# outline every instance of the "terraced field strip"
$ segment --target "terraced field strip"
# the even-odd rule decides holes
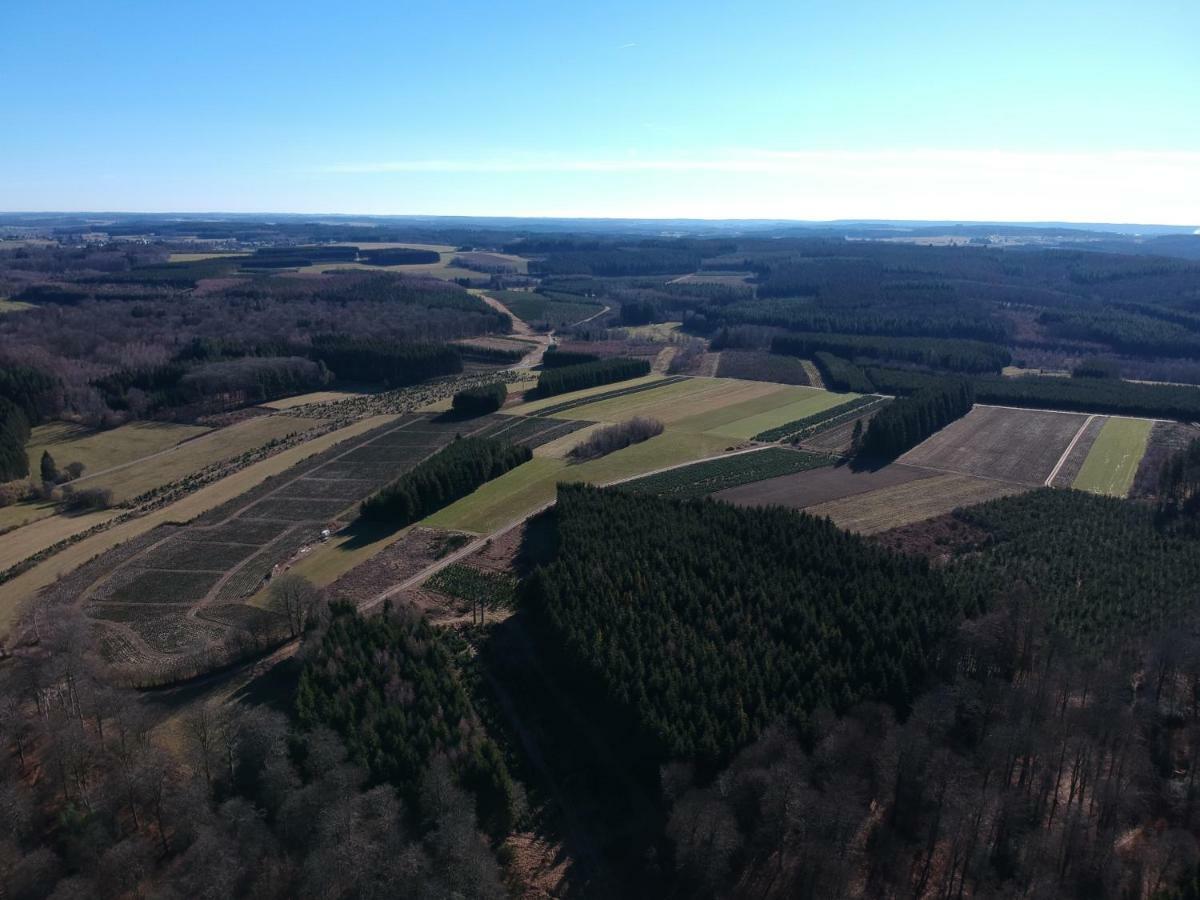
[[[1042,486],[1088,418],[1084,414],[976,405],[967,415],[955,421],[900,457],[899,463],[938,471],[971,475],[1036,486]]]
[[[562,395],[557,395],[520,404],[502,411],[507,414],[527,416],[545,416],[579,407],[611,397],[615,397],[643,390],[650,390],[686,380],[685,376],[664,377],[660,375],[650,374],[618,383],[601,385]]]
[[[308,404],[333,402],[350,399],[364,395],[364,392],[348,391],[318,391],[260,404],[264,407],[278,411],[283,411]]]
[[[85,475],[96,475],[114,467],[130,463],[169,449],[213,430],[205,426],[150,422],[136,422],[105,431],[97,431],[70,423],[54,422],[33,428],[27,448],[31,473],[38,472],[43,451],[49,451],[61,471],[68,463],[79,462],[85,466]]]
[[[776,447],[768,447],[753,453],[738,453],[674,468],[652,475],[636,478],[622,483],[622,490],[675,498],[688,498],[706,496],[724,489],[834,464],[833,458],[825,455]]]
[[[52,502],[32,501],[25,501],[0,508],[0,531],[22,527],[57,514],[58,510],[57,504]]]
[[[290,434],[309,430],[320,424],[320,420],[299,418],[282,414],[271,414],[252,419],[209,432],[164,451],[94,475],[86,474],[75,483],[81,487],[102,487],[112,490],[114,501],[118,503],[188,476],[213,463],[232,458]]]
[[[804,390],[810,393],[806,396],[764,412],[737,419],[724,425],[711,429],[712,433],[734,438],[750,439],[764,430],[813,415],[843,404],[846,400],[846,395],[827,392],[812,388],[796,388],[792,390]]]
[[[945,514],[959,508],[1030,490],[1030,486],[955,474],[945,474],[864,493],[808,507],[805,511],[816,516],[828,516],[838,527],[864,534],[871,534]]]
[[[121,510],[106,510],[75,516],[54,515],[34,522],[0,536],[0,571],[10,568],[47,547],[106,521],[120,514]],[[0,595],[9,590],[9,584],[0,585]]]
[[[711,378],[686,378],[655,390],[603,400],[572,409],[569,414],[570,418],[594,421],[617,422],[637,416],[648,416],[683,430],[694,432],[706,431],[739,418],[772,408],[800,397],[799,392],[809,389],[782,386],[770,383]]]
[[[1108,418],[1091,448],[1073,484],[1074,488],[1117,497],[1127,497],[1139,465],[1146,451],[1153,423],[1149,420],[1114,417]]]
[[[870,395],[852,395],[852,399],[826,408],[818,412],[768,429],[755,435],[754,439],[760,441],[778,441],[790,438],[804,438],[834,427],[846,421],[852,421],[866,414],[867,410],[884,402],[881,398]]]
[[[291,466],[344,440],[355,437],[398,418],[395,414],[369,417],[289,449],[245,468],[225,478],[143,516],[128,520],[67,547],[0,586],[0,635],[6,634],[25,604],[41,589],[95,556],[167,522],[188,521],[241,495],[269,478],[285,471]]]

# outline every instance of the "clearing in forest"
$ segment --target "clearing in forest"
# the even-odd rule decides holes
[[[1093,443],[1072,486],[1078,489],[1118,497],[1125,497],[1129,492],[1139,465],[1146,450],[1153,423],[1149,420],[1109,417]]]

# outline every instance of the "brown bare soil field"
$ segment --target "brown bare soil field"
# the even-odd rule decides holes
[[[977,405],[964,417],[952,423],[899,458],[903,464],[1030,485],[1042,485],[1087,419],[1087,415],[981,406]]]
[[[454,533],[439,529],[415,527],[399,540],[337,578],[327,589],[328,595],[359,604],[372,599],[390,587],[415,575],[436,561],[448,545],[448,540]]]
[[[806,508],[852,496],[917,481],[936,477],[937,473],[893,463],[881,469],[855,471],[846,465],[821,468],[738,486],[713,494],[714,498],[745,506],[781,505],[796,508]]]
[[[944,474],[928,479],[901,484],[809,507],[805,511],[818,516],[827,516],[841,528],[868,535],[937,516],[964,507],[1028,490],[1029,486],[958,474]]]
[[[517,559],[525,538],[527,522],[523,523],[488,541],[475,553],[471,555],[467,561],[473,567],[490,573],[517,573]]]
[[[1055,487],[1070,488],[1083,466],[1086,459],[1107,419],[1103,416],[1096,416],[1088,423],[1080,434],[1079,439],[1071,449],[1053,480],[1051,486]]]
[[[1151,496],[1156,492],[1160,470],[1164,462],[1172,453],[1185,449],[1192,440],[1200,437],[1200,429],[1193,425],[1167,422],[1155,422],[1151,430],[1146,450],[1135,476],[1133,485],[1128,496],[1132,498],[1147,497]]]
[[[879,532],[872,536],[875,541],[894,551],[924,557],[935,565],[944,565],[955,559],[983,548],[991,537],[987,531],[967,523],[952,513],[946,513],[927,520],[916,522]]]

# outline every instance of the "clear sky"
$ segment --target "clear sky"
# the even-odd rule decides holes
[[[741,218],[927,218],[1144,222],[1200,225],[1200,2],[1192,0],[1007,0],[1001,4],[924,0],[762,0],[748,3],[664,2],[289,2],[13,2],[0,15],[0,210],[236,211]]]

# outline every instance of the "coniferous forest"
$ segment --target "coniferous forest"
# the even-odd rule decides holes
[[[651,366],[647,360],[614,358],[548,369],[542,372],[538,380],[537,391],[540,396],[548,396],[630,379],[649,374]]]
[[[863,436],[860,452],[863,457],[883,460],[895,458],[970,411],[974,402],[973,392],[969,382],[954,382],[948,380],[937,386],[925,388],[889,404],[872,418]]]
[[[552,637],[545,646],[560,648],[561,675],[589,693],[600,693],[615,715],[631,715],[639,725],[648,751],[659,759],[723,760],[778,720],[801,726],[818,707],[846,710],[862,700],[885,700],[905,709],[933,665],[936,647],[963,612],[954,594],[923,560],[895,555],[820,520],[783,509],[747,510],[709,501],[674,501],[564,484],[553,515],[558,555],[531,579],[525,599]]]

